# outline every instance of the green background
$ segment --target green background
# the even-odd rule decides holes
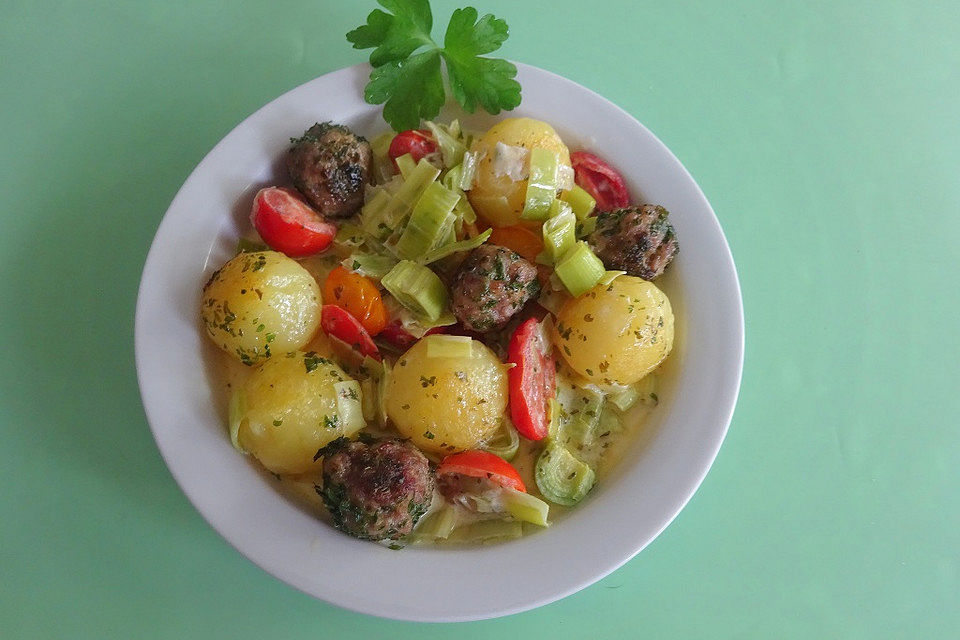
[[[0,25],[0,226],[0,381],[0,636],[7,638],[223,638],[444,637],[887,638],[952,636],[960,626],[960,429],[957,248],[960,240],[960,6],[955,2],[794,1],[666,2],[556,0],[551,3],[484,0],[481,7],[507,19],[513,30],[503,55],[560,73],[604,95],[639,118],[669,146],[699,181],[724,226],[739,269],[746,313],[747,353],[741,396],[728,438],[703,486],[675,522],[638,557],[596,585],[555,604],[509,618],[453,626],[398,623],[353,614],[313,600],[263,573],[222,541],[183,497],[158,456],[142,412],[133,365],[133,316],[139,274],[154,231],[182,181],[210,148],[242,119],[275,96],[319,75],[363,60],[342,38],[373,6],[368,1],[193,2],[50,2],[5,0]],[[436,22],[443,25],[456,3],[435,1]]]

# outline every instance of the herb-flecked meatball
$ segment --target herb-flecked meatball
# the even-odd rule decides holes
[[[293,145],[286,158],[288,172],[295,186],[321,214],[334,218],[348,217],[362,208],[365,186],[370,180],[372,168],[372,149],[365,138],[355,135],[347,126],[326,122],[313,125],[298,139],[292,139]]]
[[[625,271],[629,275],[650,281],[661,275],[678,252],[679,248],[674,230],[668,219],[668,211],[660,205],[645,204],[641,206],[614,210],[597,214],[597,226],[588,239],[589,245],[608,269]]]
[[[451,283],[451,306],[454,314],[466,329],[478,332],[501,330],[515,314],[519,312],[528,301],[538,295],[540,290],[536,267],[513,251],[500,246],[485,244],[472,251],[456,272]]]
[[[429,509],[434,489],[434,479],[427,458],[415,447],[408,442],[397,439],[384,439],[371,442],[355,441],[339,438],[321,450],[324,456],[322,469],[323,487],[318,490],[332,516],[334,525],[344,532],[359,538],[372,540],[397,539],[410,533],[418,520]]]

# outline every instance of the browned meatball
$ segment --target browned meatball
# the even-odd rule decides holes
[[[356,135],[348,128],[342,125],[326,122],[313,125],[298,139],[292,139],[293,145],[286,158],[288,172],[295,186],[322,215],[335,218],[347,217],[357,212],[363,203],[365,185],[370,181],[372,166],[372,151],[369,143],[362,137]]]
[[[355,441],[339,438],[323,449],[323,487],[318,490],[331,514],[335,526],[344,532],[359,538],[372,540],[397,539],[410,533],[418,520],[428,509],[433,498],[434,480],[428,460],[418,449],[408,442],[397,439],[384,439],[371,442]]]
[[[538,295],[540,290],[536,267],[513,251],[500,246],[485,244],[474,250],[455,272],[451,285],[452,296],[451,309],[465,329],[480,332],[484,332],[502,329],[515,314],[519,312],[528,301]]]
[[[660,205],[645,204],[641,206],[614,210],[597,214],[597,225],[587,242],[608,269],[624,271],[628,274],[650,281],[661,275],[680,249],[674,231],[668,219],[668,211]]]

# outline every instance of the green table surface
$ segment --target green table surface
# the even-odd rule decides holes
[[[642,121],[672,149],[696,178],[717,211],[738,265],[746,313],[747,349],[742,391],[727,440],[700,490],[672,525],[640,555],[600,582],[560,602],[508,618],[455,625],[402,624],[347,612],[301,594],[253,566],[209,528],[176,486],[154,446],[139,400],[133,358],[133,314],[140,272],[154,231],[179,185],[210,148],[242,119],[272,98],[318,75],[364,60],[342,37],[373,8],[372,1],[197,2],[190,0],[89,2],[4,0],[0,25],[0,324],[3,338],[0,369],[0,636],[7,638],[615,638],[955,638],[960,626],[960,416],[957,260],[960,253],[960,5],[956,2],[799,1],[661,2],[555,0],[551,3],[486,0],[480,6],[507,19],[513,29],[503,55],[560,73],[608,97]],[[444,24],[456,2],[435,1],[436,22]]]

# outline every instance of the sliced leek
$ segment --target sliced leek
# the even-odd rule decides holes
[[[592,288],[601,280],[605,273],[604,265],[584,241],[580,241],[565,254],[555,268],[555,273],[574,298],[580,295]]]
[[[448,538],[458,524],[458,513],[456,507],[444,503],[422,517],[411,534],[406,539],[410,542],[415,543],[422,542],[431,543]]]
[[[463,142],[459,139],[459,123],[455,120],[447,127],[442,126],[429,121],[425,123],[432,133],[438,144],[444,166],[451,167],[458,165],[462,160],[467,149]]]
[[[426,266],[407,260],[403,260],[381,279],[381,283],[398,302],[410,311],[431,321],[437,321],[448,307],[448,292],[446,287],[437,275]]]
[[[402,177],[407,180],[416,167],[417,164],[412,155],[408,153],[398,157],[395,161]]]
[[[597,222],[597,217],[588,217],[588,218],[578,221],[576,230],[576,234],[578,239],[584,238],[593,233],[596,228]]]
[[[533,148],[530,153],[530,167],[524,209],[520,217],[525,220],[546,220],[550,215],[550,208],[557,194],[559,175],[559,157],[557,153],[543,148]]]
[[[489,519],[477,521],[471,524],[457,527],[446,540],[451,542],[460,543],[485,544],[518,538],[523,535],[523,527],[521,522],[516,520]]]
[[[355,380],[349,380],[334,383],[334,389],[336,393],[337,413],[345,433],[352,433],[364,427],[365,423],[362,407],[362,392],[360,383]]]
[[[517,520],[523,522],[528,522],[543,527],[548,526],[549,504],[528,493],[504,487],[502,499],[503,505],[507,513]]]
[[[394,258],[387,255],[357,252],[352,254],[341,262],[344,267],[359,274],[378,280],[387,274],[399,262]]]
[[[584,220],[592,213],[595,208],[596,203],[593,197],[587,192],[579,186],[575,185],[572,189],[561,192],[560,199],[569,204],[577,218],[580,220]]]
[[[575,231],[576,217],[566,204],[564,209],[554,216],[545,221],[542,227],[542,232],[544,243],[544,256],[550,265],[554,264],[568,251],[576,244]]]
[[[421,160],[405,179],[397,190],[381,208],[372,210],[368,217],[365,205],[363,214],[364,220],[364,228],[367,233],[380,240],[387,238],[402,224],[429,185],[434,183],[440,172],[438,168],[425,160]],[[378,195],[371,204],[379,198],[379,193]]]
[[[564,506],[573,506],[583,499],[592,488],[595,481],[595,473],[591,467],[573,456],[565,447],[551,439],[539,457],[536,464],[535,479],[541,494],[549,501]]]
[[[426,340],[427,352],[427,357],[432,358],[442,358],[471,359],[474,357],[473,348],[473,340],[467,336],[459,336],[438,334],[429,336]]]
[[[413,209],[408,222],[396,245],[397,254],[404,259],[411,259],[420,256],[437,247],[453,228],[455,217],[452,211],[460,198],[458,194],[448,189],[438,182],[432,182],[425,189]]]
[[[473,250],[486,242],[492,233],[492,229],[488,229],[475,237],[444,245],[432,251],[428,252],[417,260],[423,264],[429,264],[458,252]]]
[[[500,429],[495,433],[493,437],[484,444],[482,448],[486,451],[494,454],[508,461],[512,460],[518,451],[520,443],[519,435],[513,424],[508,418],[504,417]]]

